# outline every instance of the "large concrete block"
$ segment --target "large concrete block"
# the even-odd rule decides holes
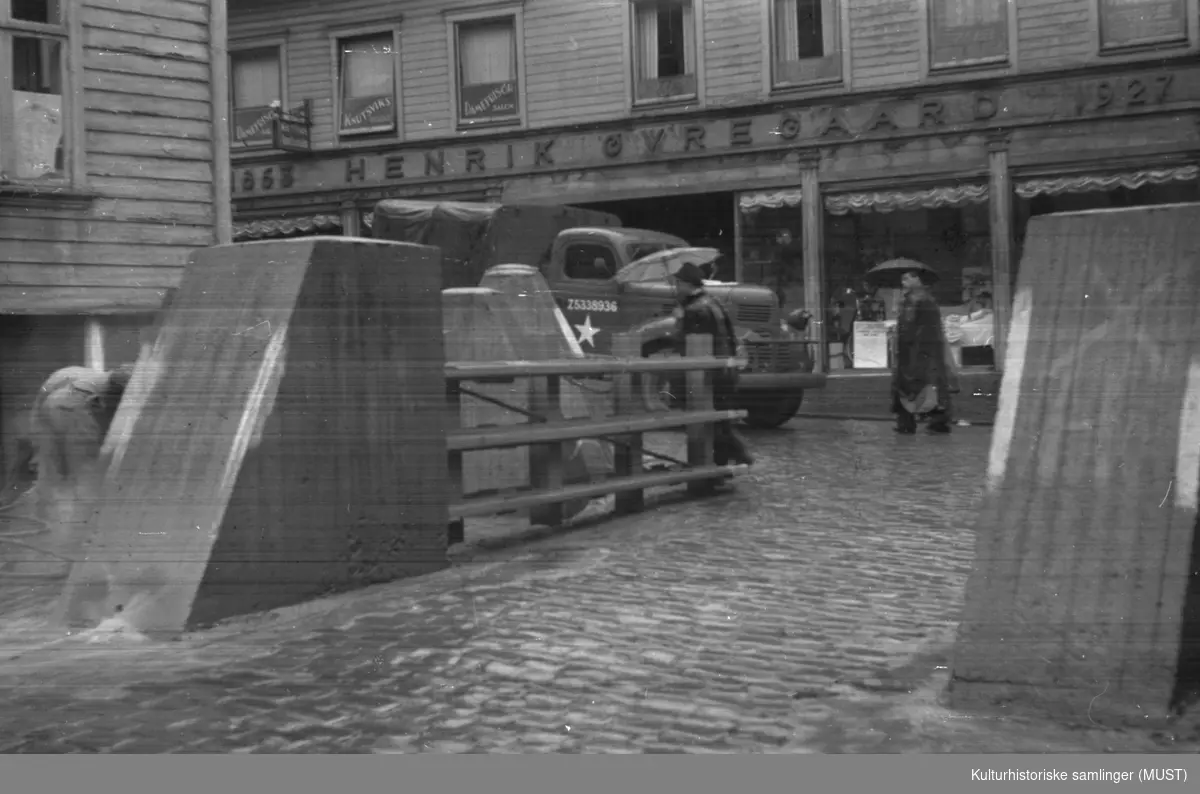
[[[197,251],[164,318],[152,352],[140,361],[109,433],[106,480],[89,526],[87,558],[73,566],[59,615],[69,625],[92,625],[117,615],[136,630],[172,632],[235,615],[282,606],[330,592],[435,570],[446,565],[447,471],[439,251],[425,246],[340,238],[309,238],[221,246]]]
[[[1200,203],[1043,216],[1031,220],[1020,272],[989,465],[987,492],[979,519],[976,566],[969,580],[951,686],[954,704],[1001,703],[1023,711],[1045,709],[1066,720],[1135,720],[1166,716],[1200,681],[1200,561],[1196,526],[1200,471]]]

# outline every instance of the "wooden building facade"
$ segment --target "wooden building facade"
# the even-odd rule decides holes
[[[0,430],[5,448],[11,445],[22,408],[45,377],[62,366],[109,367],[136,359],[139,329],[150,321],[196,247],[231,241],[224,0],[0,0],[0,187]]]
[[[826,367],[852,366],[850,328],[837,326],[839,296],[857,288],[867,267],[893,256],[917,256],[943,273],[937,294],[945,312],[964,311],[988,355],[981,365],[999,367],[1025,219],[1061,208],[1200,199],[1200,1],[1191,0],[625,0],[615,3],[348,0],[333,7],[285,0],[248,0],[231,11],[231,69],[235,118],[232,161],[236,232],[240,239],[320,232],[366,233],[373,201],[396,196],[577,204],[612,210],[629,225],[652,226],[729,252],[728,276],[774,284],[785,302],[812,311]],[[311,124],[307,146],[280,151],[259,122],[272,104],[307,116]],[[856,353],[860,370],[887,366],[862,340]]]

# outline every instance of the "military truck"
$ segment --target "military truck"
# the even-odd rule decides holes
[[[386,199],[377,204],[371,221],[374,238],[436,245],[442,248],[445,287],[476,286],[488,268],[501,264],[535,265],[545,278],[572,334],[584,354],[610,354],[613,333],[633,331],[639,335],[644,357],[670,354],[676,304],[667,267],[660,266],[663,251],[676,251],[711,269],[719,251],[690,247],[686,240],[660,232],[622,227],[615,216],[574,207],[495,205]],[[782,316],[775,293],[766,286],[709,281],[705,288],[729,311],[748,363],[739,378],[737,407],[747,411],[747,424],[764,428],[778,427],[798,413],[806,389],[824,387],[826,376],[814,373],[810,348]],[[681,382],[664,380],[659,390],[674,405],[685,392]]]

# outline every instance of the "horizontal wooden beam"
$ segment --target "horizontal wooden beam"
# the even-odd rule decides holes
[[[679,372],[710,370],[740,369],[748,363],[739,358],[691,357],[644,359],[602,359],[598,358],[531,361],[485,362],[450,362],[445,367],[445,379],[452,381],[477,380],[509,380],[520,377],[601,375],[609,374]]]
[[[573,440],[677,428],[720,421],[735,421],[745,417],[746,412],[741,410],[715,410],[711,411],[671,412],[624,418],[568,420],[556,422],[521,424],[485,429],[476,428],[453,431],[447,435],[447,450],[452,451],[474,451],[521,446],[531,444]]]
[[[717,480],[732,477],[737,473],[735,467],[714,465],[607,480],[595,483],[569,486],[551,492],[543,491],[467,500],[449,507],[451,520],[469,517],[478,517],[543,505],[598,497],[616,493],[673,485],[704,480]]]

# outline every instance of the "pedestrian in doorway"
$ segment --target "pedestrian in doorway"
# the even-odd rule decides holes
[[[703,288],[703,272],[693,263],[685,263],[672,275],[679,305],[675,342],[681,353],[685,352],[686,336],[692,334],[703,334],[712,337],[712,354],[716,357],[733,357],[737,355],[738,342],[732,323],[727,313]],[[738,464],[753,465],[753,458],[731,422],[721,422],[716,424],[714,442],[714,462],[718,465],[725,465],[731,461]],[[731,371],[721,371],[713,374],[713,406],[719,410],[733,410],[738,373]]]
[[[896,359],[892,385],[892,410],[897,416],[896,431],[903,434],[915,434],[918,418],[928,418],[928,431],[936,433],[951,433],[952,408],[950,395],[953,375],[949,372],[948,351],[940,310],[922,280],[919,271],[904,272],[901,278],[903,294],[898,317]]]

